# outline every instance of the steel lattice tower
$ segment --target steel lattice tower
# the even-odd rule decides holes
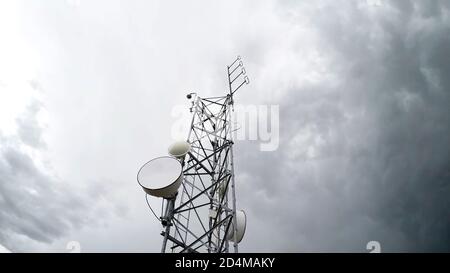
[[[192,104],[190,110],[192,118],[187,140],[191,148],[182,160],[183,172],[184,177],[177,195],[163,202],[164,216],[160,218],[165,229],[161,234],[164,238],[161,252],[167,252],[167,242],[170,241],[170,252],[194,252],[227,253],[232,243],[234,252],[238,252],[238,226],[233,219],[237,219],[234,166],[233,155],[233,97],[236,91],[249,82],[240,56],[231,65],[227,66],[228,84],[228,93],[222,96],[203,98],[194,93],[187,94]]]

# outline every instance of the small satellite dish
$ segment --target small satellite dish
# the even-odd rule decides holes
[[[236,211],[236,222],[234,222],[235,220],[233,219],[233,223],[231,225],[228,230],[227,237],[226,239],[230,241],[234,241],[234,229],[233,224],[236,223],[237,226],[237,232],[236,237],[237,243],[240,243],[244,236],[246,228],[246,215],[244,211],[243,210],[240,210]]]
[[[170,155],[179,159],[183,159],[184,157],[189,151],[191,147],[191,146],[188,142],[184,141],[178,141],[174,143],[168,148],[168,151]]]
[[[137,177],[138,182],[145,192],[150,195],[157,197],[167,198],[171,198],[175,196],[180,186],[183,179],[182,167],[179,161],[172,157],[166,156],[153,159],[143,165],[138,172]]]

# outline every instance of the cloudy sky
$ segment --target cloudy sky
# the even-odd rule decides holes
[[[34,2],[0,1],[0,245],[17,252],[52,251],[65,252],[70,241],[78,241],[83,251],[159,252],[161,243],[160,227],[146,207],[144,196],[136,181],[137,170],[147,160],[166,153],[166,147],[172,142],[171,127],[177,119],[172,112],[176,105],[188,105],[184,94],[194,91],[202,95],[220,95],[226,92],[226,66],[239,54],[243,58],[251,82],[235,99],[242,105],[279,105],[279,148],[274,151],[260,151],[259,141],[237,141],[235,155],[238,207],[245,209],[248,217],[247,233],[239,248],[245,252],[298,252],[345,251],[366,252],[367,241],[379,241],[383,252],[450,251],[450,35],[450,1],[388,1],[384,0],[306,1],[90,1],[79,0]],[[160,201],[152,199],[150,203],[157,207]]]

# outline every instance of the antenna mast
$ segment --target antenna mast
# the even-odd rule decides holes
[[[163,197],[163,214],[160,218],[165,229],[161,234],[163,238],[162,252],[167,252],[167,242],[171,241],[170,252],[192,252],[229,253],[231,243],[235,253],[238,252],[238,244],[242,239],[245,232],[246,216],[244,211],[236,209],[236,190],[233,157],[232,118],[234,101],[233,96],[238,89],[249,82],[240,56],[227,68],[227,72],[229,89],[226,95],[214,97],[200,97],[195,93],[191,93],[186,96],[192,103],[191,109],[192,117],[190,128],[186,142],[178,142],[169,147],[169,154],[178,159],[182,167],[182,181],[178,191]],[[140,181],[148,177],[140,176],[143,166],[138,174],[138,182],[146,189]],[[165,188],[176,183],[174,182]]]

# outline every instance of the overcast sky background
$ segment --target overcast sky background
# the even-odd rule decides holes
[[[240,245],[240,250],[246,252],[366,251],[367,241],[378,240],[383,251],[450,251],[450,18],[450,1],[386,1],[382,0],[324,1],[113,1],[56,0],[43,3],[27,1],[0,1],[0,244],[13,251],[66,251],[68,241],[79,241],[83,252],[100,251],[159,252],[161,244],[160,225],[149,212],[135,178],[139,167],[151,158],[165,154],[171,140],[171,127],[177,118],[170,115],[175,105],[188,104],[184,95],[192,90],[202,95],[220,95],[226,92],[226,66],[238,55],[242,56],[251,81],[235,98],[240,104],[280,105],[280,146],[275,152],[261,152],[257,141],[237,141],[235,155],[238,207],[246,210],[248,219],[246,236]],[[152,198],[151,203],[157,207],[160,201]]]

